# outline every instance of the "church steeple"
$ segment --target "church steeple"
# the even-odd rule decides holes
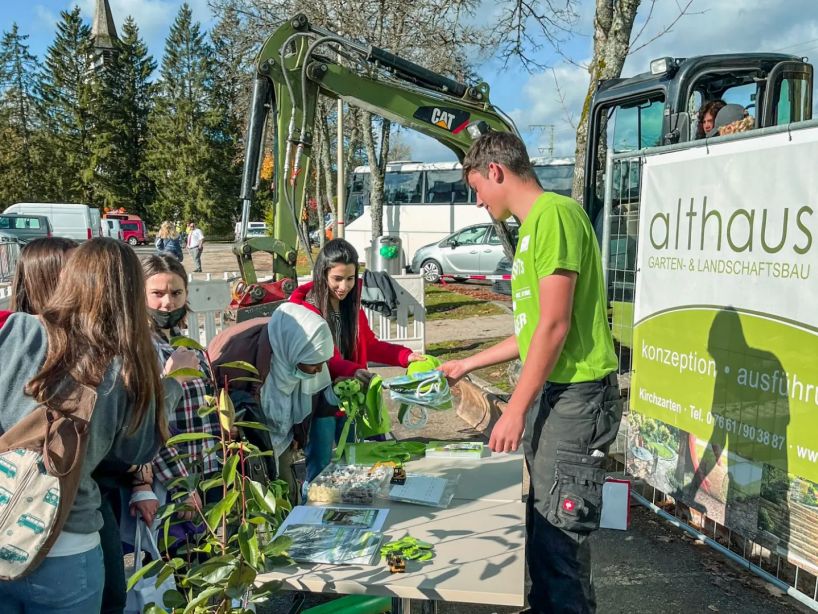
[[[98,67],[106,63],[110,60],[115,48],[114,44],[117,39],[116,29],[109,4],[108,0],[96,0],[96,5],[92,28],[92,38],[95,58],[94,65]]]

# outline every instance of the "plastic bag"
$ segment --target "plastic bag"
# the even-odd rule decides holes
[[[127,594],[125,614],[141,614],[148,605],[152,603],[162,607],[164,606],[163,598],[166,592],[176,590],[175,579],[171,576],[157,587],[156,583],[157,577],[141,577]],[[161,558],[155,538],[152,531],[140,517],[136,523],[136,532],[134,540],[134,551],[135,563],[132,575],[138,572],[142,567],[143,553],[147,553],[155,560]]]

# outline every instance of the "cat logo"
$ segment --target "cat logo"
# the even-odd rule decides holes
[[[450,131],[452,128],[452,123],[454,119],[454,115],[438,108],[434,108],[431,115],[431,122],[440,127]]]
[[[413,117],[452,133],[457,134],[464,130],[468,124],[471,116],[468,112],[455,108],[444,108],[427,106],[417,108]]]

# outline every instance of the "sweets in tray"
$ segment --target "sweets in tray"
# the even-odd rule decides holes
[[[376,498],[386,496],[392,475],[393,467],[386,465],[379,465],[374,467],[359,465],[342,465],[331,463],[310,483],[307,498],[310,503],[341,503],[363,505],[371,505]]]

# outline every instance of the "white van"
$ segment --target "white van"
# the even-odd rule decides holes
[[[268,236],[268,228],[266,222],[255,222],[249,221],[247,229],[247,237],[262,236]],[[235,229],[235,237],[238,241],[241,229],[241,222],[236,222]]]
[[[106,218],[102,220],[102,226],[103,236],[105,236],[123,241],[123,232],[120,220],[115,219]]]
[[[7,208],[3,213],[34,214],[47,216],[52,224],[53,236],[65,237],[81,241],[103,236],[100,213],[98,209],[82,204],[44,203],[17,203]]]

